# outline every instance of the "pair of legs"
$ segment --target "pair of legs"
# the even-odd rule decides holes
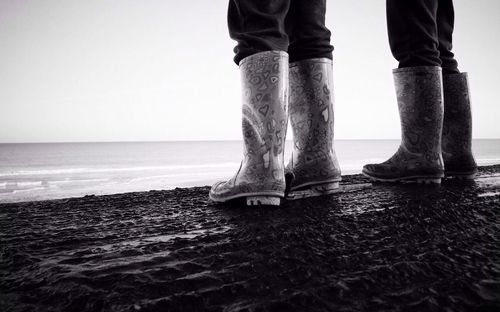
[[[216,183],[209,193],[211,200],[222,202],[238,199],[245,199],[247,204],[279,205],[281,199],[287,196],[315,196],[331,192],[339,185],[340,171],[333,147],[333,110],[332,47],[330,43],[330,32],[325,26],[326,0],[230,0],[228,17],[230,36],[237,41],[235,61],[240,67],[243,93],[243,118],[244,158],[237,173],[228,181]],[[283,161],[284,144],[288,119],[290,119],[294,135],[294,148],[291,161],[285,169]]]
[[[235,54],[234,61],[238,64],[243,59],[259,52],[276,50],[288,52],[290,63],[311,58],[332,58],[333,47],[330,43],[330,32],[325,25],[326,0],[229,0],[228,21],[229,33],[232,39],[236,40],[237,45],[234,49]]]
[[[452,42],[454,23],[454,10],[452,0],[386,0],[387,10],[387,21],[390,47],[393,55],[399,63],[399,68],[393,71],[401,124],[402,141],[398,150],[390,159],[383,163],[366,165],[363,169],[363,173],[375,180],[393,182],[408,181],[440,183],[442,177],[472,178],[478,170],[471,151],[472,123],[467,74],[459,72],[457,63],[452,52]]]
[[[458,74],[459,72],[457,63],[452,52],[452,41],[454,26],[454,9],[452,0],[386,0],[387,27],[388,27],[389,42],[392,54],[399,63],[399,68],[423,66],[433,66],[442,67],[443,75],[452,74]]]

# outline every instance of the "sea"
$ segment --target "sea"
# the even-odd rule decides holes
[[[177,141],[175,142],[125,142],[103,143],[44,143],[0,144],[0,203],[4,203],[79,197],[86,195],[99,195],[152,190],[166,190],[179,187],[205,186],[231,177],[239,167],[242,156],[242,141]],[[364,164],[384,161],[394,153],[399,144],[399,140],[335,140],[335,148],[343,174],[359,174]],[[500,139],[473,139],[473,151],[478,165],[500,164]],[[292,141],[286,141],[285,162],[291,157]]]

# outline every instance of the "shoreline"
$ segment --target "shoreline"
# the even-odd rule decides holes
[[[201,185],[190,186],[193,182],[183,182],[174,186],[170,183],[166,188],[162,189],[138,190],[108,193],[111,191],[106,191],[103,193],[91,194],[87,194],[83,191],[75,191],[74,195],[65,196],[63,195],[52,195],[52,198],[45,198],[49,195],[42,194],[32,199],[26,199],[19,198],[9,201],[4,201],[0,200],[0,210],[3,205],[18,204],[25,204],[49,201],[76,199],[87,197],[104,196],[109,196],[129,194],[136,194],[152,192],[166,192],[178,189],[203,188],[208,187],[217,180],[224,180],[221,178],[216,180],[212,179],[197,180],[196,183]],[[358,172],[352,173],[353,170],[344,170],[348,173],[342,176],[341,186],[344,184],[348,184],[357,183],[354,181],[364,181],[361,183],[371,183],[371,181]],[[495,171],[500,164],[479,165],[479,168],[484,174],[488,174],[491,170]],[[232,168],[228,175],[232,174],[234,170]],[[41,185],[43,182],[36,182]],[[447,183],[443,178],[443,183]],[[23,192],[29,192],[27,190]],[[208,195],[208,189],[207,191],[207,197]]]
[[[69,310],[88,311],[336,311],[441,311],[447,308],[453,311],[496,310],[500,307],[500,165],[480,167],[479,177],[473,182],[445,181],[441,186],[406,184],[372,184],[362,175],[344,176],[340,192],[326,196],[286,202],[278,208],[218,205],[208,202],[208,187],[178,188],[172,190],[141,192],[6,204],[0,204],[0,305],[7,311]]]
[[[0,203],[27,202],[70,197],[74,198],[92,194],[98,195],[155,190],[165,190],[183,187],[210,185],[218,181],[231,177],[240,165],[242,145],[238,141],[206,142],[130,142],[126,143],[120,142],[106,144],[82,143],[42,144],[0,145],[0,194]],[[380,163],[389,158],[397,148],[400,140],[341,140],[336,142],[335,146],[340,166],[344,175],[361,173],[362,166],[368,163]],[[482,166],[500,164],[500,138],[490,140],[473,140],[473,148],[477,163]],[[286,141],[284,158],[286,164],[294,147],[291,141]]]

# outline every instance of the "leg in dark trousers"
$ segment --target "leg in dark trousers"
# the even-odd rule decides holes
[[[290,57],[290,62],[294,62],[307,59],[316,58],[325,58],[332,59],[332,54],[333,48],[330,42],[331,33],[325,25],[326,5],[326,0],[292,0],[289,13],[286,19],[286,27],[290,42],[288,50]]]
[[[334,192],[338,188],[341,177],[341,170],[335,152],[333,144],[334,132],[334,99],[332,53],[333,48],[330,43],[331,32],[325,27],[326,0],[293,0],[286,22],[290,41],[289,49],[290,61],[290,84],[289,117],[293,134],[293,147],[292,156],[286,168],[287,198],[301,198],[325,195]]]
[[[452,38],[454,27],[454,8],[452,0],[440,0],[439,2],[437,14],[437,23],[439,46],[440,57],[442,64],[443,75],[454,74],[460,73],[458,69],[458,64],[454,57],[454,55],[452,52]]]
[[[387,12],[387,22],[390,48],[393,55],[399,63],[399,68],[421,66],[441,66],[441,62],[439,48],[437,20],[438,4],[438,0],[387,0],[386,6]]]
[[[401,143],[399,148],[393,156],[383,163],[365,165],[362,173],[376,181],[389,182],[441,183],[444,174],[444,170],[441,146],[441,136],[443,121],[442,75],[437,22],[439,0],[387,0],[387,18],[390,47],[393,55],[399,63],[399,68],[393,71],[394,80],[401,124]]]
[[[238,64],[241,76],[242,109],[243,158],[238,170],[230,179],[215,183],[210,190],[209,197],[212,201],[221,203],[241,201],[247,205],[278,205],[285,196],[286,185],[284,171],[284,145],[287,128],[287,113],[289,77],[288,37],[285,30],[285,19],[289,10],[290,0],[231,0],[229,4],[228,21],[230,36],[237,41],[234,61]]]
[[[330,32],[325,26],[326,0],[229,0],[228,25],[231,38],[237,41],[234,60],[240,67],[243,94],[242,125],[244,141],[244,157],[238,170],[231,179],[214,184],[209,193],[210,199],[216,202],[225,202],[245,199],[247,205],[276,205],[293,190],[298,198],[329,194],[340,185],[340,171],[333,147],[333,124],[332,47],[330,43]],[[292,127],[297,136],[295,140],[294,160],[287,168],[287,176],[285,176],[283,153],[288,117],[292,122]]]
[[[401,123],[402,138],[400,148],[390,159],[383,163],[365,165],[362,173],[375,180],[395,182],[407,181],[440,183],[442,177],[474,178],[477,168],[471,149],[472,123],[467,74],[458,72],[457,63],[452,52],[452,39],[454,24],[454,10],[452,0],[387,0],[387,18],[390,47],[393,55],[399,63],[399,68],[393,71]]]
[[[230,37],[238,42],[234,49],[235,55],[234,60],[236,64],[246,57],[259,52],[275,50],[284,51],[288,51],[289,40],[285,26],[285,22],[290,6],[291,0],[230,0],[228,11],[228,25]]]
[[[237,41],[237,45],[234,50],[236,54],[234,60],[238,64],[243,58],[259,52],[274,50],[286,51],[289,53],[291,62],[312,58],[327,58],[332,59],[333,48],[330,44],[331,32],[325,27],[326,0],[230,0],[228,14],[228,25],[231,38]]]
[[[452,0],[387,0],[387,21],[390,47],[393,55],[399,63],[399,68],[421,66],[441,66],[443,69],[443,74],[454,73],[459,73],[457,67],[457,63],[452,52],[452,37],[454,25],[454,10]]]
[[[452,52],[452,38],[454,23],[454,9],[452,0],[440,0],[437,16],[437,20],[439,40],[439,49],[442,62],[444,105],[444,114],[442,138],[442,150],[446,176],[462,179],[470,179],[474,178],[477,172],[477,166],[472,151],[472,118],[469,85],[467,73],[460,73],[457,67],[457,63]]]

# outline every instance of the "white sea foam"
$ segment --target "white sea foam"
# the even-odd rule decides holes
[[[42,187],[33,187],[35,188],[25,189],[21,189],[13,190],[12,193],[15,194],[23,193],[27,193],[39,190],[43,190],[46,188]]]
[[[18,188],[27,188],[38,187],[42,186],[43,182],[41,181],[27,181],[25,182],[17,182],[15,183]]]
[[[103,178],[101,179],[69,179],[63,180],[49,181],[48,184],[51,185],[65,185],[69,184],[86,183],[91,183],[109,181],[109,179],[107,178]]]

